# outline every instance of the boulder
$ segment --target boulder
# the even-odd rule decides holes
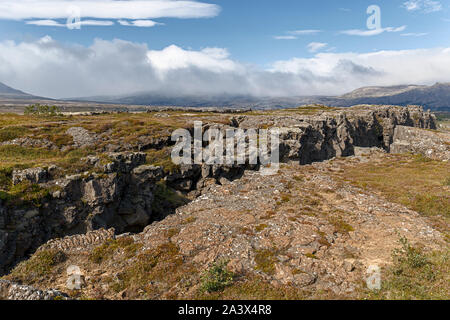
[[[27,181],[33,184],[37,184],[46,182],[48,177],[48,173],[47,169],[46,169],[38,167],[37,168],[33,168],[22,170],[14,170],[12,176],[12,180],[14,185]]]

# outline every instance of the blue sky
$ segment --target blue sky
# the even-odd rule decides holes
[[[80,30],[71,30],[65,27],[67,9],[61,7],[60,12],[54,11],[48,13],[44,10],[37,10],[46,2],[52,4],[57,0],[38,1],[34,0],[0,0],[0,42],[13,41],[18,51],[21,44],[31,44],[45,37],[58,46],[66,48],[77,44],[90,49],[97,39],[109,41],[120,39],[136,44],[145,44],[150,51],[162,51],[171,45],[188,52],[201,52],[207,48],[219,48],[226,51],[218,60],[226,60],[261,72],[269,70],[287,73],[287,62],[297,59],[312,59],[321,54],[337,55],[345,53],[366,54],[374,52],[445,48],[449,48],[450,12],[450,1],[446,0],[339,0],[304,1],[300,0],[251,0],[197,1],[192,3],[202,5],[199,9],[183,8],[182,2],[167,0],[158,1],[148,0],[143,2],[176,3],[170,10],[145,15],[140,8],[140,16],[136,20],[157,22],[151,27],[123,26],[119,21],[132,25],[135,12],[130,10],[119,17],[116,13],[101,15],[95,11],[83,10],[96,13],[85,17],[82,10],[81,21],[98,21],[112,25],[104,26],[82,25]],[[363,35],[368,31],[366,22],[369,15],[365,12],[370,5],[378,5],[381,10],[381,24],[384,32],[373,35]],[[3,73],[13,77],[12,82],[32,91],[55,95],[50,88],[44,90],[42,85],[33,91],[32,83],[22,80],[13,72],[20,72],[11,68]],[[425,79],[418,77],[416,82],[429,82],[446,79],[429,77]],[[73,0],[58,0],[67,6],[84,2]],[[28,7],[12,7],[12,3],[26,3]],[[357,81],[353,79],[342,91],[356,85]],[[369,62],[362,67],[377,69]],[[61,26],[43,26],[34,24],[57,24]],[[133,7],[133,0],[128,0],[127,7]],[[71,90],[69,94],[76,94],[78,90]],[[8,63],[8,57],[3,58],[4,63]],[[0,81],[3,71],[0,65]],[[305,70],[312,73],[321,70]],[[401,79],[386,82],[392,84]],[[322,91],[331,90],[325,86]],[[36,76],[46,77],[45,73]],[[340,61],[354,60],[345,58]],[[198,68],[197,62],[191,62]],[[81,96],[85,90],[79,90]],[[292,73],[301,72],[293,69]],[[445,58],[447,52],[441,53]],[[313,90],[317,93],[322,90]]]

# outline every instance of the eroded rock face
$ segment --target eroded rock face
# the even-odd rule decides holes
[[[450,161],[450,146],[447,141],[450,141],[450,134],[442,132],[438,132],[423,130],[417,128],[402,126],[397,126],[394,133],[393,142],[390,148],[392,153],[410,153],[421,154],[432,159]]]
[[[152,221],[152,205],[154,194],[155,183],[163,177],[163,172],[161,168],[157,167],[141,165],[145,160],[145,154],[136,153],[114,154],[113,163],[107,168],[115,168],[117,172],[83,175],[75,175],[47,182],[42,186],[58,189],[47,198],[43,200],[43,204],[37,208],[25,208],[9,207],[0,201],[0,274],[4,273],[20,260],[36,250],[38,246],[50,239],[67,235],[79,234],[98,229],[114,227],[119,233],[141,230]],[[27,180],[33,183],[45,183],[46,171],[40,168],[34,168],[15,173],[13,180],[17,182]]]
[[[388,151],[393,141],[394,129],[399,125],[430,129],[436,129],[435,116],[428,112],[424,112],[422,108],[417,106],[402,107],[392,106],[356,106],[331,112],[324,112],[320,115],[307,116],[303,115],[275,116],[240,116],[233,119],[232,124],[236,127],[245,129],[256,128],[263,126],[278,127],[281,131],[281,158],[285,161],[289,160],[298,161],[302,164],[309,164],[316,161],[321,161],[341,156],[349,156],[354,154],[354,147],[379,147]]]

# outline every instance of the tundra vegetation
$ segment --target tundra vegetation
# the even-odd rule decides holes
[[[331,123],[339,109],[317,105],[285,110],[249,111],[238,114],[207,112],[163,111],[143,113],[64,114],[56,108],[36,105],[28,107],[24,115],[0,114],[0,215],[8,210],[18,210],[18,215],[29,216],[42,212],[60,188],[48,182],[13,181],[14,172],[32,168],[44,168],[54,181],[78,174],[82,179],[105,181],[137,180],[135,172],[105,172],[104,168],[112,162],[112,153],[145,153],[145,162],[138,167],[143,173],[161,166],[165,176],[153,180],[151,204],[145,208],[158,216],[135,233],[123,234],[104,241],[68,249],[62,245],[66,238],[55,240],[55,246],[40,250],[30,249],[2,279],[44,290],[57,289],[76,299],[414,299],[449,299],[450,184],[449,163],[423,154],[390,154],[381,149],[366,148],[363,154],[347,157],[335,156],[300,164],[298,158],[287,160],[276,175],[264,177],[250,171],[231,177],[204,178],[200,183],[177,189],[170,183],[187,173],[170,160],[172,130],[180,128],[192,129],[194,121],[201,120],[206,126],[215,125],[223,126],[252,125],[263,128],[305,117],[285,138],[286,145],[293,149],[299,129],[311,130],[312,143],[302,143],[313,148],[335,132],[335,127],[314,136],[312,127]],[[382,261],[382,288],[376,292],[366,289],[364,275],[368,264],[373,260]],[[81,290],[66,289],[67,267],[78,265],[83,273]],[[378,124],[371,127],[375,143],[381,143],[385,122],[379,114]],[[316,153],[321,156],[331,145],[325,145]],[[410,121],[418,124],[422,116],[413,116]],[[141,201],[131,196],[131,203],[140,205]],[[347,121],[359,119],[348,112]],[[439,118],[441,125],[449,119]],[[4,222],[0,218],[0,231]],[[70,129],[77,128],[75,135]]]

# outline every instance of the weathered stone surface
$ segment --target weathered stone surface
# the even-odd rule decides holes
[[[106,164],[103,169],[105,173],[120,172],[125,173],[129,173],[135,168],[141,165],[145,164],[146,158],[146,154],[141,152],[133,152],[131,153],[110,153],[109,156],[113,161],[113,162]]]
[[[66,300],[68,297],[67,295],[57,290],[39,290],[31,286],[17,284],[9,281],[4,280],[0,280],[0,300],[51,300],[62,299]]]
[[[85,129],[81,127],[72,127],[72,128],[67,129],[66,134],[72,136],[74,143],[75,146],[80,147],[86,147],[94,144],[96,140],[96,138],[94,134]]]
[[[86,234],[82,234],[53,239],[49,241],[43,245],[39,247],[38,251],[46,250],[51,249],[56,249],[61,250],[65,252],[74,252],[82,250],[87,250],[91,248],[101,244],[107,240],[111,240],[115,238],[115,232],[114,228],[108,229],[110,230],[101,229],[88,232]]]
[[[1,143],[0,144],[1,145],[15,145],[24,147],[45,148],[52,149],[56,149],[58,148],[55,144],[50,141],[46,139],[36,139],[25,137],[27,138],[18,138],[8,141]]]
[[[47,169],[39,168],[40,167],[36,168],[32,168],[23,170],[17,170],[13,171],[12,180],[14,185],[22,182],[27,181],[34,184],[45,183],[48,177],[48,173]]]
[[[450,161],[450,134],[442,132],[429,131],[417,128],[402,126],[397,126],[394,133],[393,142],[390,148],[392,153],[410,153],[421,154],[432,159]]]
[[[429,129],[436,129],[435,116],[428,112],[424,112],[422,108],[417,106],[402,107],[392,106],[368,106],[362,105],[311,116],[298,114],[278,116],[240,116],[233,119],[232,124],[237,127],[245,129],[264,127],[279,127],[281,132],[280,143],[280,156],[284,161],[291,160],[298,161],[302,164],[307,164],[317,161],[321,161],[341,156],[354,155],[354,147],[375,147],[382,148],[388,151],[393,139],[395,127],[401,125]]]

